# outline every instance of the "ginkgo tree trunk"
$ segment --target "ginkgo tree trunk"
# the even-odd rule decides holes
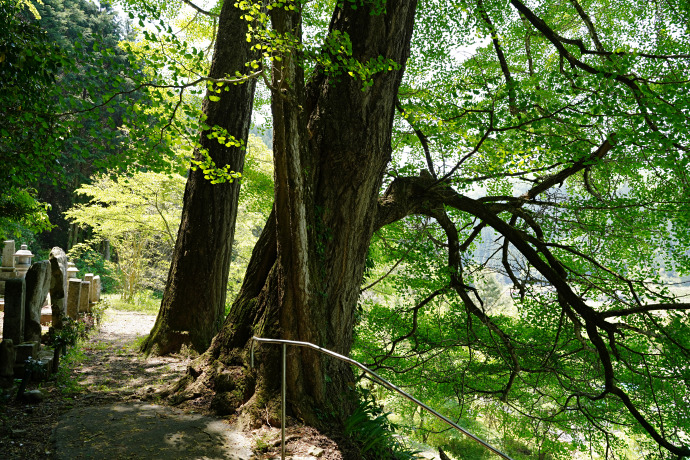
[[[209,366],[195,384],[214,381],[217,389],[212,405],[222,412],[232,412],[252,395],[256,411],[271,401],[278,379],[276,351],[264,346],[256,361],[261,364],[258,374],[241,372],[252,335],[310,342],[347,356],[352,343],[353,322],[369,244],[375,226],[379,192],[386,167],[391,158],[391,134],[397,93],[408,54],[416,4],[415,0],[389,3],[385,9],[357,8],[347,3],[335,8],[328,39],[337,44],[323,58],[341,66],[340,71],[327,72],[318,67],[313,78],[305,83],[304,70],[297,53],[281,55],[272,68],[272,100],[275,177],[274,209],[254,250],[242,288],[221,330],[206,355],[224,366]],[[353,375],[347,364],[307,350],[290,349],[287,365],[290,411],[306,421],[316,425],[324,414],[344,415],[355,401],[352,392]],[[299,11],[277,8],[271,12],[273,30],[287,40],[301,37],[301,17]],[[357,68],[347,61],[364,63],[364,79],[355,73]],[[338,48],[346,43],[351,47],[351,56],[339,54]]]
[[[208,91],[203,103],[204,124],[209,127],[200,133],[199,146],[194,152],[196,164],[200,166],[190,171],[185,190],[183,210],[164,295],[156,322],[141,349],[146,353],[165,354],[176,352],[185,346],[202,353],[222,325],[240,187],[239,180],[209,181],[207,170],[223,170],[233,174],[242,173],[246,151],[246,143],[250,124],[256,80],[237,78],[235,72],[246,73],[246,64],[254,59],[253,43],[247,41],[247,22],[239,17],[245,13],[231,2],[225,2],[220,14],[214,54],[208,80],[214,89],[226,80],[220,91]]]

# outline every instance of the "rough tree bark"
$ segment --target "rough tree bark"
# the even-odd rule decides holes
[[[181,397],[193,397],[204,389],[213,389],[212,404],[219,412],[230,413],[246,402],[244,413],[255,420],[278,408],[273,398],[279,381],[278,347],[267,345],[259,347],[257,373],[247,371],[249,342],[252,335],[306,341],[346,355],[350,352],[354,316],[367,253],[376,219],[378,197],[385,169],[391,157],[391,133],[397,92],[409,52],[416,1],[387,2],[385,12],[372,12],[369,6],[352,9],[348,1],[334,10],[329,32],[341,31],[352,39],[352,57],[363,63],[381,56],[401,65],[374,74],[371,85],[363,88],[362,81],[348,76],[346,70],[339,75],[327,74],[317,68],[314,78],[305,85],[296,54],[284,56],[273,68],[273,98],[275,174],[275,201],[274,210],[254,250],[242,288],[220,332],[203,358],[180,383]],[[352,372],[348,365],[305,349],[290,348],[288,352],[288,411],[311,425],[322,426],[325,417],[331,421],[342,420],[352,406]],[[273,28],[280,33],[300,37],[300,16],[297,12],[274,9],[272,13]]]
[[[190,172],[186,186],[182,216],[162,304],[154,327],[141,349],[146,353],[165,354],[179,351],[181,347],[188,346],[202,353],[222,326],[226,295],[226,290],[237,211],[240,182],[214,184],[205,179],[201,168]],[[211,79],[233,78],[236,71],[245,72],[245,63],[255,59],[250,44],[246,40],[247,22],[239,17],[245,13],[234,6],[234,2],[225,2],[221,11],[213,60],[209,75]],[[251,79],[242,84],[225,85],[218,102],[210,102],[207,96],[204,101],[203,112],[207,117],[206,124],[222,128],[246,145],[251,116],[256,81]],[[227,147],[214,139],[207,139],[208,130],[200,133],[200,144],[219,168],[229,164],[232,171],[243,172],[245,147]],[[198,149],[195,154],[196,160],[203,160]]]

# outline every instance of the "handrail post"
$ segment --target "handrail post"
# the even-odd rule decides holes
[[[251,364],[253,368],[254,342],[260,342],[278,344],[282,344],[282,381],[281,428],[281,459],[285,460],[285,436],[284,432],[285,428],[286,394],[286,345],[289,344],[295,346],[311,348],[321,353],[334,357],[357,367],[374,377],[374,381],[391,390],[396,392],[429,412],[440,420],[448,424],[476,442],[482,445],[496,454],[507,460],[513,460],[508,455],[500,451],[486,442],[474,435],[451,420],[383,378],[373,371],[362,364],[352,359],[311,343],[291,340],[262,338],[253,336],[251,350]]]
[[[282,343],[282,391],[281,414],[281,460],[285,460],[285,434],[286,412],[286,343]]]

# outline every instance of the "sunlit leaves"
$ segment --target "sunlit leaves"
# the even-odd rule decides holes
[[[161,273],[167,272],[167,265],[174,245],[180,218],[185,178],[175,173],[134,172],[130,175],[125,174],[112,177],[103,174],[93,178],[93,183],[79,188],[76,192],[88,198],[88,203],[76,205],[65,213],[71,222],[90,229],[97,240],[107,239],[117,254],[118,268],[122,281],[120,287],[126,298],[130,299],[142,287],[146,271],[162,265]],[[148,287],[162,288],[160,279],[157,284]]]

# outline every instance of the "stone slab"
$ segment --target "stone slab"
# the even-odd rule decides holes
[[[32,264],[25,276],[26,293],[25,296],[25,318],[24,341],[40,341],[41,333],[41,310],[44,303],[49,292],[51,281],[51,266],[50,261],[44,260]]]
[[[52,317],[53,326],[57,329],[62,329],[62,317],[67,314],[67,293],[68,289],[67,272],[67,257],[62,249],[58,247],[53,247],[48,258],[51,264],[51,277],[50,290]]]
[[[5,302],[5,307],[3,325],[3,338],[12,340],[15,345],[24,341],[25,314],[24,310],[25,300],[25,282],[24,278],[14,278],[6,281]]]
[[[101,286],[101,279],[99,275],[95,275],[92,281],[90,302],[95,303],[100,301],[101,291],[102,287]]]
[[[76,321],[78,315],[79,309],[79,303],[81,295],[81,280],[76,278],[69,278],[69,286],[67,300],[67,316]]]
[[[8,339],[4,339],[0,344],[0,378],[10,378],[14,375],[13,369],[14,363],[16,359],[16,352],[14,346],[13,341]]]
[[[15,349],[16,355],[15,361],[22,364],[30,357],[38,360],[40,349],[40,343],[35,341],[33,342],[26,342],[15,345]]]
[[[14,267],[14,254],[16,251],[15,240],[5,240],[4,243],[2,255],[2,267]]]

